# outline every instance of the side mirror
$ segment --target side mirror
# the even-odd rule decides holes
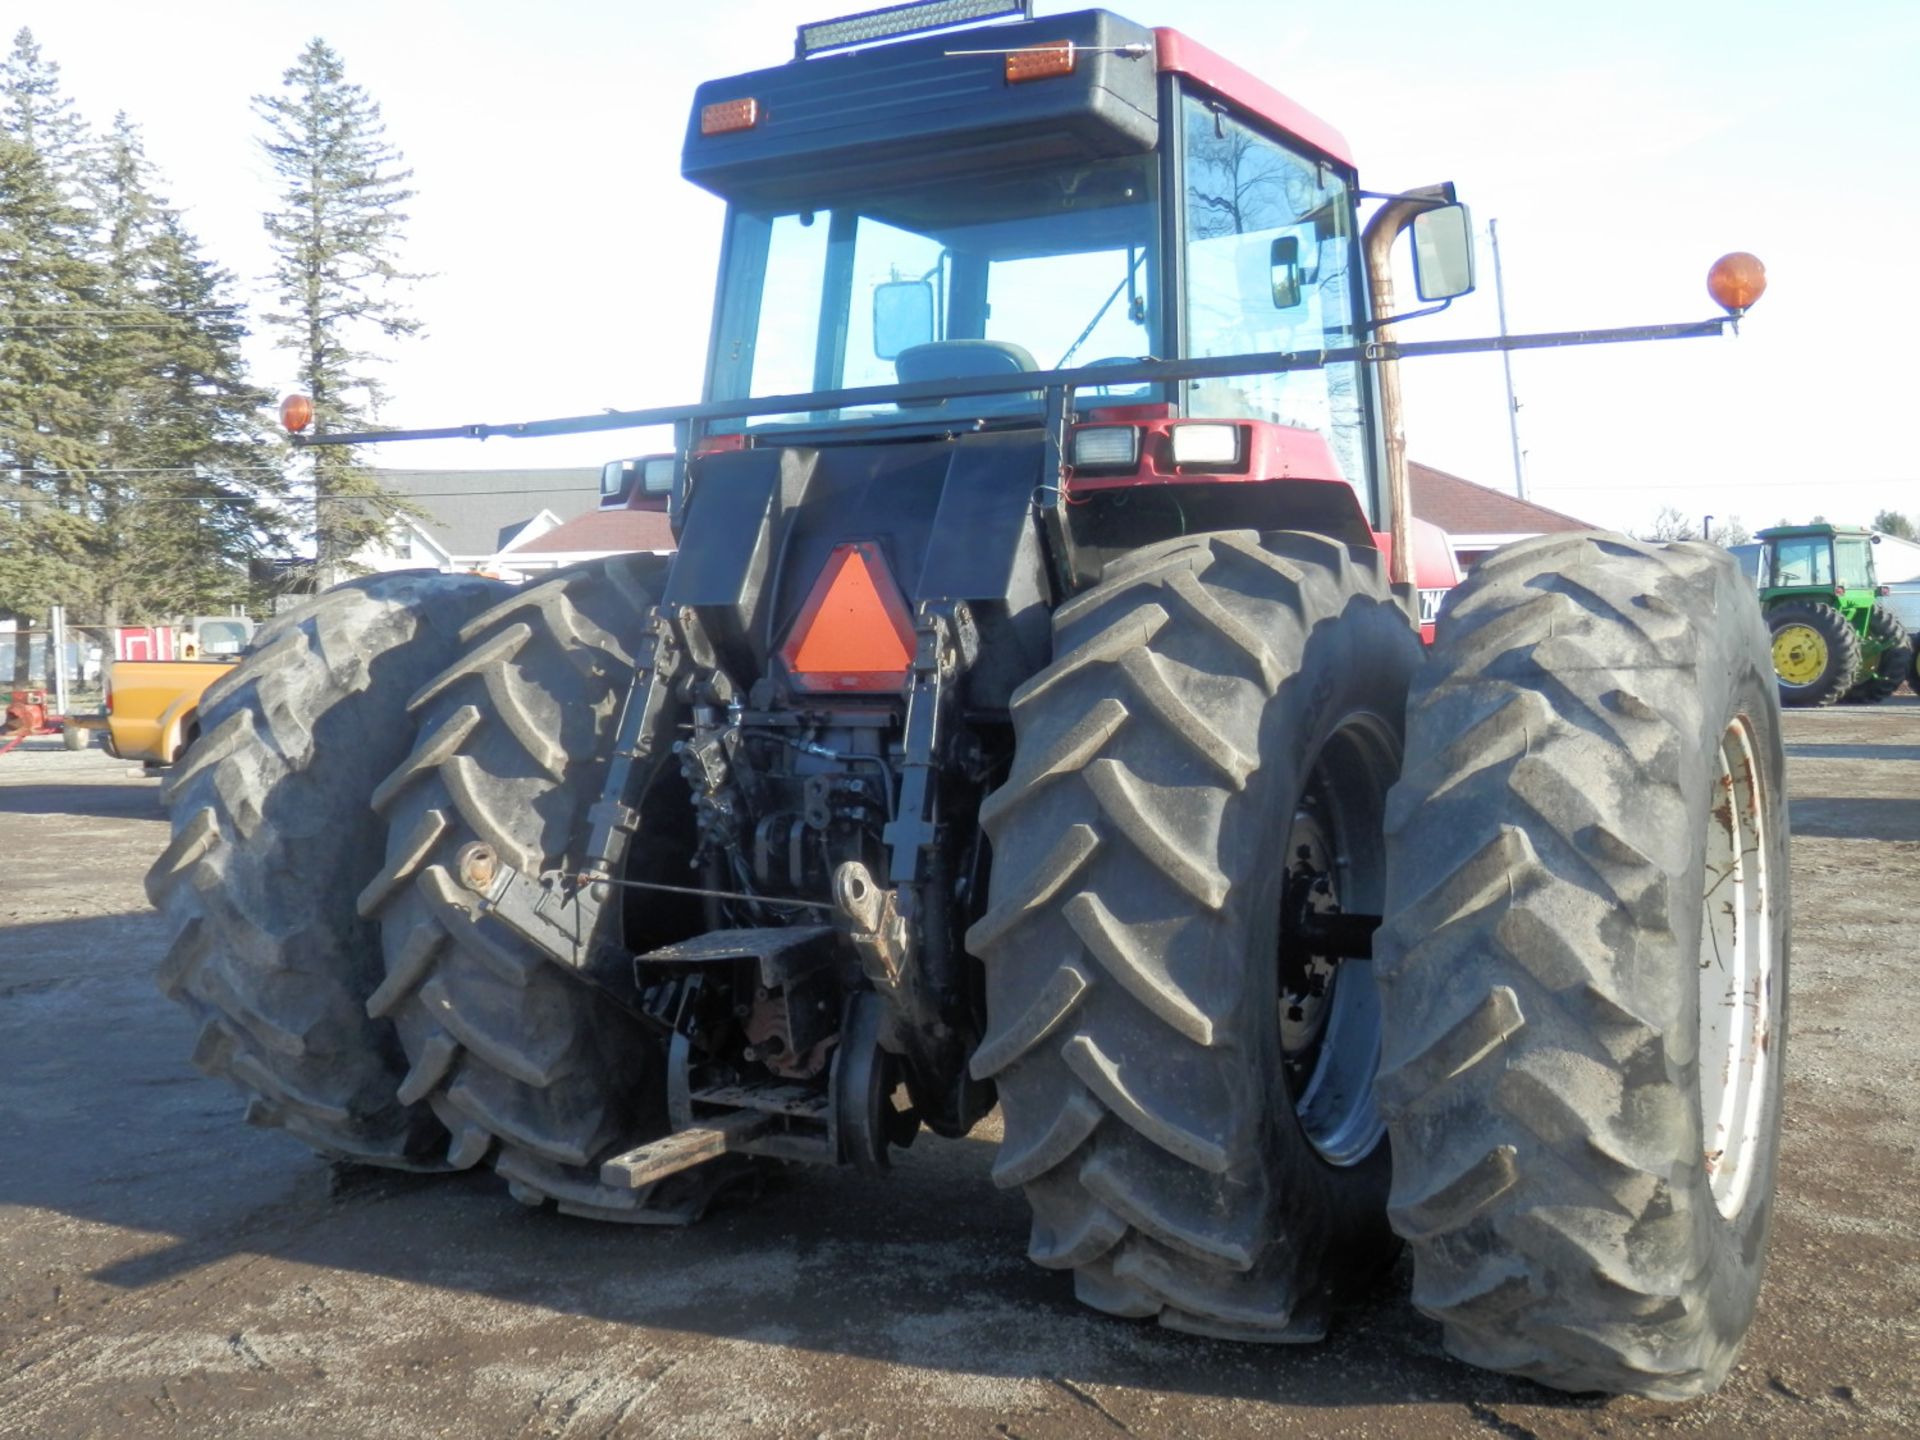
[[[1416,291],[1421,301],[1447,301],[1469,293],[1475,288],[1473,233],[1469,209],[1463,204],[1454,203],[1421,212],[1411,224]]]
[[[624,505],[629,495],[633,478],[629,471],[630,461],[613,461],[603,464],[600,483],[600,504],[602,508],[610,508]]]
[[[877,359],[894,360],[903,350],[933,341],[935,303],[932,282],[925,280],[885,282],[876,286],[873,295],[873,327],[874,349]]]
[[[650,496],[667,496],[672,493],[677,471],[677,455],[668,454],[609,462],[602,467],[600,487],[600,509],[625,508],[638,492]]]
[[[1290,309],[1300,304],[1302,299],[1302,274],[1299,255],[1299,241],[1297,237],[1283,235],[1272,242],[1270,253],[1272,299],[1275,309]]]

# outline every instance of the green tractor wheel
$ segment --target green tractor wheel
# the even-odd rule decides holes
[[[1865,648],[1868,653],[1854,684],[1845,697],[1849,703],[1877,703],[1891,696],[1909,676],[1914,666],[1914,644],[1906,628],[1887,606],[1875,603],[1868,622]]]
[[[1771,635],[1772,657],[1783,706],[1823,706],[1837,703],[1848,691],[1860,669],[1861,639],[1835,607],[1811,600],[1789,600],[1774,606],[1766,616]]]

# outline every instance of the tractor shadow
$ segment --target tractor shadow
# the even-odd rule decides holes
[[[159,784],[129,777],[124,785],[92,784],[23,783],[0,785],[0,815],[44,815],[61,814],[80,818],[103,819],[164,819],[165,812],[159,796]]]
[[[1840,760],[1863,760],[1877,762],[1920,761],[1920,745],[1794,741],[1784,744],[1785,753],[1790,760],[1813,761]]]
[[[1072,1394],[1089,1383],[1308,1407],[1441,1403],[1590,1409],[1601,1404],[1471,1369],[1442,1353],[1438,1328],[1412,1310],[1406,1261],[1338,1315],[1329,1341],[1301,1347],[1233,1346],[1099,1315],[1077,1305],[1069,1279],[1026,1261],[1027,1205],[991,1184],[992,1141],[921,1138],[887,1176],[804,1170],[776,1176],[755,1203],[726,1203],[691,1230],[605,1225],[518,1206],[489,1173],[426,1177],[329,1165],[280,1132],[247,1128],[235,1093],[189,1068],[193,1022],[156,993],[151,972],[164,940],[158,916],[131,914],[0,929],[0,1048],[9,1072],[0,1117],[0,1202],[13,1216],[8,1246],[25,1274],[74,1270],[142,1305],[143,1326],[169,1326],[168,1293],[213,1295],[240,1310],[287,1287],[307,1266],[390,1282],[397,1310],[410,1286],[488,1296],[504,1323],[548,1314],[607,1325],[606,1346],[634,1343],[629,1326],[869,1359],[930,1371],[1034,1380]],[[235,1256],[271,1262],[233,1267]]]
[[[57,737],[29,737],[0,758],[0,815],[63,815],[86,819],[163,819],[165,812],[159,795],[165,771],[145,770],[138,764],[113,758],[96,746],[80,752],[66,752]],[[4,826],[0,826],[0,853],[5,849]]]
[[[1889,842],[1920,841],[1920,800],[1897,798],[1796,796],[1790,803],[1791,826],[1795,837]]]

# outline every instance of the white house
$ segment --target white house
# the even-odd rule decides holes
[[[376,572],[422,568],[500,573],[506,556],[568,522],[597,510],[599,473],[589,468],[467,471],[463,470],[382,470],[374,472],[379,484],[424,512],[418,516],[400,516],[386,539],[367,544],[354,557],[355,564]]]

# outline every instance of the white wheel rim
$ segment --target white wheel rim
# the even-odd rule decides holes
[[[1722,733],[1707,824],[1705,880],[1698,965],[1700,1042],[1698,1049],[1698,1080],[1704,1160],[1716,1206],[1729,1219],[1741,1211],[1758,1164],[1781,997],[1776,986],[1776,917],[1771,901],[1766,818],[1771,798],[1764,793],[1750,726],[1739,716]]]

